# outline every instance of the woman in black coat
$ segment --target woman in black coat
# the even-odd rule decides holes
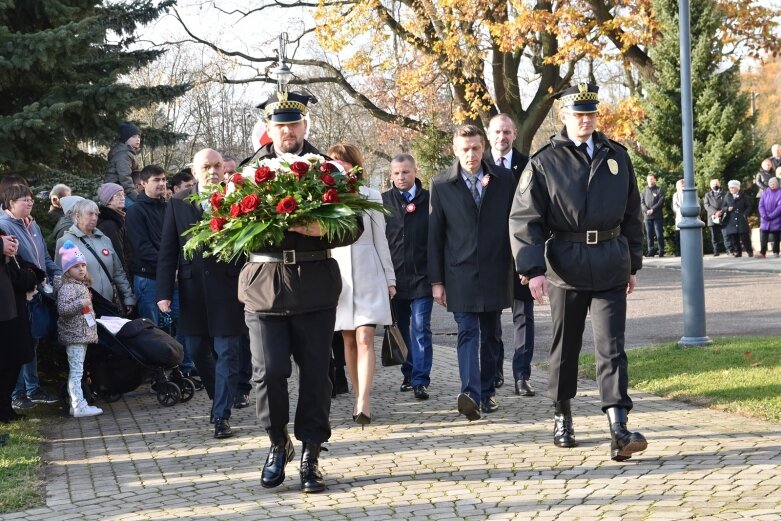
[[[26,302],[27,293],[33,291],[38,283],[43,281],[45,274],[30,264],[23,261],[18,261],[15,255],[18,248],[17,241],[11,236],[5,235],[0,230],[0,242],[2,246],[2,257],[0,257],[0,337],[2,341],[0,345],[0,423],[6,423],[23,418],[12,409],[12,392],[18,378],[21,366],[33,359],[34,353]]]
[[[742,257],[741,242],[749,257],[753,257],[753,249],[750,238],[750,228],[747,218],[752,209],[750,198],[746,196],[740,190],[740,182],[736,180],[728,181],[729,193],[725,196],[722,208],[725,216],[723,220],[725,231],[724,233],[729,237],[732,249],[732,255],[736,257]]]
[[[125,224],[125,194],[121,186],[111,183],[105,183],[98,189],[99,201],[99,212],[97,228],[110,239],[113,247],[132,286],[131,263],[131,250]]]

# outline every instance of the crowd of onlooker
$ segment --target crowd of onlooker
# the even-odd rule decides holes
[[[709,183],[710,189],[702,198],[702,205],[705,211],[705,223],[709,233],[714,257],[724,253],[741,258],[744,252],[750,257],[766,258],[770,243],[775,257],[779,257],[779,244],[781,240],[781,163],[781,145],[775,143],[771,148],[771,156],[763,160],[753,182],[757,189],[756,202],[752,201],[753,197],[744,193],[742,183],[738,180],[728,180],[727,191],[723,191],[720,179],[711,179]],[[646,187],[641,194],[647,241],[646,257],[665,256],[664,221],[663,213],[666,200],[664,190],[659,186],[655,175],[648,175]],[[674,254],[680,256],[680,231],[678,225],[683,219],[682,212],[684,183],[682,179],[676,182],[676,191],[671,198],[671,207],[675,217]],[[750,218],[755,209],[759,219],[759,232],[760,250],[755,253],[751,238],[751,225]]]

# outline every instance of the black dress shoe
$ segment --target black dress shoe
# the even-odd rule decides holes
[[[569,399],[564,401],[555,402],[555,412],[554,441],[554,445],[558,447],[569,448],[577,446],[577,442],[574,436],[574,430]]]
[[[319,456],[321,449],[319,444],[304,442],[303,447],[300,469],[301,488],[304,493],[315,493],[325,490],[325,484],[322,474],[319,469]]]
[[[611,460],[620,462],[630,459],[633,453],[642,451],[646,449],[648,444],[643,435],[637,432],[630,432],[626,427],[628,417],[626,409],[614,407],[606,411],[610,422],[611,442]]]
[[[480,420],[480,410],[477,402],[466,393],[461,393],[458,397],[457,404],[458,412],[466,417],[470,421]]]
[[[413,389],[411,382],[411,381],[408,377],[404,377],[403,381],[400,387],[400,391],[403,392],[409,391]]]
[[[233,436],[233,432],[229,424],[228,419],[219,417],[217,417],[214,420],[215,429],[214,427],[214,437],[218,439],[228,438]]]
[[[238,395],[235,400],[233,406],[234,408],[239,409],[245,408],[250,406],[249,395],[243,393]]]
[[[425,400],[429,399],[429,394],[425,385],[416,385],[413,390],[414,392],[414,397],[419,400]]]
[[[261,484],[263,488],[272,488],[281,484],[285,478],[285,465],[291,461],[295,455],[293,444],[286,430],[270,429],[268,431],[271,444],[267,458],[262,471]]]
[[[495,397],[493,396],[488,398],[481,401],[481,411],[484,413],[490,413],[495,412],[499,408]]]
[[[515,380],[515,394],[520,396],[524,396],[528,397],[535,396],[535,392],[527,380],[523,379]]]
[[[495,377],[494,383],[494,387],[498,389],[499,388],[501,388],[504,384],[504,380],[503,375],[500,374]]]

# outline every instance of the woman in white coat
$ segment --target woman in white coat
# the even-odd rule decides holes
[[[355,397],[353,420],[362,426],[371,422],[370,398],[375,367],[374,334],[377,325],[387,325],[392,323],[389,297],[395,296],[395,274],[385,232],[385,218],[380,212],[371,211],[364,215],[364,232],[356,242],[349,246],[334,249],[332,255],[339,264],[343,287],[338,301],[335,330],[342,331],[345,353],[345,360]],[[363,159],[359,150],[352,145],[338,144],[328,150],[327,155],[342,164],[348,171],[354,167],[363,168]],[[382,204],[380,191],[361,186],[361,193]]]

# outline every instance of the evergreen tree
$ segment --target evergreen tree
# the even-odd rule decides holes
[[[740,91],[739,63],[725,64],[722,60],[723,45],[718,35],[725,15],[716,3],[709,0],[691,0],[692,80],[694,123],[693,133],[694,138],[695,180],[698,193],[702,196],[709,188],[709,179],[720,178],[724,187],[729,179],[748,180],[757,171],[762,152],[757,146],[753,145],[751,136],[752,120],[749,94]],[[667,193],[667,208],[665,212],[669,224],[674,222],[669,202],[677,180],[683,178],[681,116],[679,21],[677,0],[655,0],[654,5],[661,32],[659,39],[650,53],[656,68],[655,82],[647,86],[647,96],[643,101],[646,117],[641,125],[638,139],[642,150],[634,155],[636,169],[643,185],[646,174],[654,173]]]
[[[82,175],[91,170],[95,176],[102,170],[102,161],[81,151],[78,144],[95,143],[109,145],[117,139],[118,127],[132,109],[170,100],[186,92],[188,85],[160,86],[135,88],[120,81],[121,76],[157,59],[165,51],[134,49],[136,41],[134,34],[139,26],[152,22],[174,4],[176,0],[162,0],[156,4],[151,0],[134,0],[110,3],[99,0],[0,0],[0,172],[16,172],[33,178],[47,167]],[[143,129],[145,147],[183,137],[164,129]]]

